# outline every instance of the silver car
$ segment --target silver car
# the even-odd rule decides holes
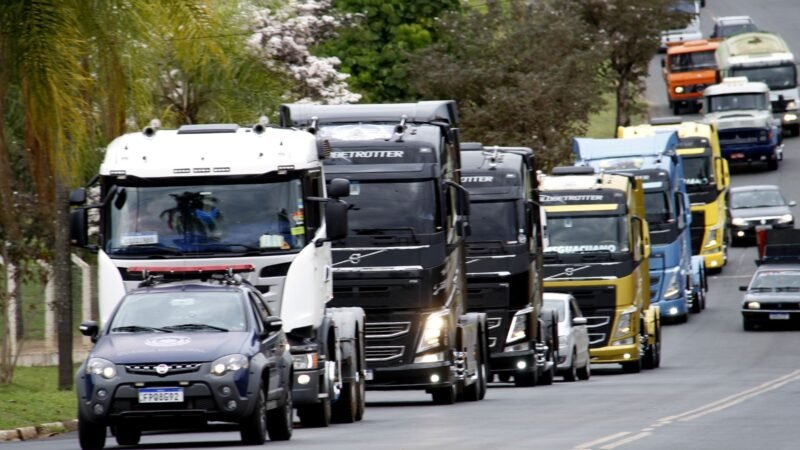
[[[565,381],[588,380],[591,374],[588,333],[586,325],[588,320],[582,316],[576,301],[572,295],[560,293],[551,293],[545,292],[543,298],[545,307],[556,311],[558,318],[558,333],[559,345],[557,370],[563,375]]]

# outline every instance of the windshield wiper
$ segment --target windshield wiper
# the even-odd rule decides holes
[[[172,247],[165,246],[160,244],[142,244],[138,245],[134,245],[123,247],[115,247],[111,249],[110,248],[111,252],[138,253],[131,250],[158,250],[172,255],[176,255],[183,256],[184,252],[179,249]]]
[[[117,327],[111,329],[112,332],[151,332],[155,331],[167,333],[172,333],[173,331],[168,329],[162,328],[152,327],[137,325],[130,325]]]
[[[415,242],[419,242],[413,227],[393,227],[389,228],[356,228],[351,230],[357,234],[366,235],[378,235],[393,231],[408,231],[412,237]]]
[[[164,327],[165,329],[172,330],[196,330],[205,329],[214,330],[222,332],[230,331],[228,329],[207,324],[188,323],[186,324],[172,325]]]
[[[800,291],[800,287],[778,287],[774,289],[776,290],[774,291],[781,292],[795,292]]]

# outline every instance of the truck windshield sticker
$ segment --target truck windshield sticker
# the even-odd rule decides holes
[[[617,252],[617,246],[613,244],[601,245],[597,245],[574,245],[552,246],[548,247],[545,251],[551,251],[559,253],[574,253],[592,251],[602,251],[606,250],[612,252]]]
[[[150,231],[144,231],[142,232],[135,232],[125,233],[120,236],[120,245],[123,246],[150,245],[159,243],[158,233]]]
[[[661,189],[663,186],[663,182],[659,181],[654,181],[656,182],[647,182],[643,183],[643,188],[646,189]]]
[[[265,234],[260,237],[259,244],[260,248],[273,248],[288,249],[289,247],[285,240],[283,235],[277,235]]]
[[[170,305],[173,306],[192,306],[196,303],[194,298],[175,298],[170,300]]]

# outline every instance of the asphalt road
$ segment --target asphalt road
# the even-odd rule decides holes
[[[734,248],[723,274],[711,277],[708,309],[685,324],[665,327],[662,368],[637,374],[622,374],[618,369],[596,367],[590,381],[531,388],[515,388],[509,384],[494,384],[483,402],[440,406],[431,405],[429,396],[421,392],[368,392],[368,408],[363,422],[350,425],[336,425],[326,429],[296,429],[291,442],[266,444],[270,448],[323,449],[369,448],[374,449],[451,448],[630,449],[793,449],[800,448],[799,405],[800,393],[800,331],[743,332],[738,305],[741,295],[737,286],[746,283],[754,269],[755,249]],[[709,0],[704,13],[704,28],[710,29],[710,16],[748,14],[761,26],[784,36],[797,54],[800,50],[800,3],[796,0]],[[778,183],[788,199],[800,200],[800,138],[786,139],[785,159],[777,172],[741,171],[733,175],[733,184]],[[153,449],[217,448],[240,447],[238,431],[206,433],[144,435],[140,448]],[[0,445],[10,450],[79,448],[75,432],[44,440]],[[652,64],[652,76],[647,85],[652,115],[669,115],[657,58]],[[113,438],[108,439],[108,448],[116,448]]]

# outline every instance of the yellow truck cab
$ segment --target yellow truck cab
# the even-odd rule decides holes
[[[726,263],[728,247],[731,241],[729,235],[727,198],[730,185],[730,177],[728,163],[722,156],[716,127],[712,124],[688,121],[684,122],[680,117],[655,118],[648,124],[617,128],[617,138],[649,136],[662,132],[677,132],[679,137],[678,152],[683,162],[683,170],[691,203],[692,220],[691,225],[691,238],[692,254],[703,256],[706,269],[718,273]]]
[[[587,321],[592,364],[619,363],[626,372],[638,372],[643,368],[657,368],[660,364],[660,317],[658,306],[650,306],[649,269],[650,245],[648,226],[645,217],[643,181],[627,176],[596,173],[589,167],[556,167],[550,175],[540,177],[540,201],[546,214],[546,237],[544,253],[544,292],[570,293],[575,297]]]

